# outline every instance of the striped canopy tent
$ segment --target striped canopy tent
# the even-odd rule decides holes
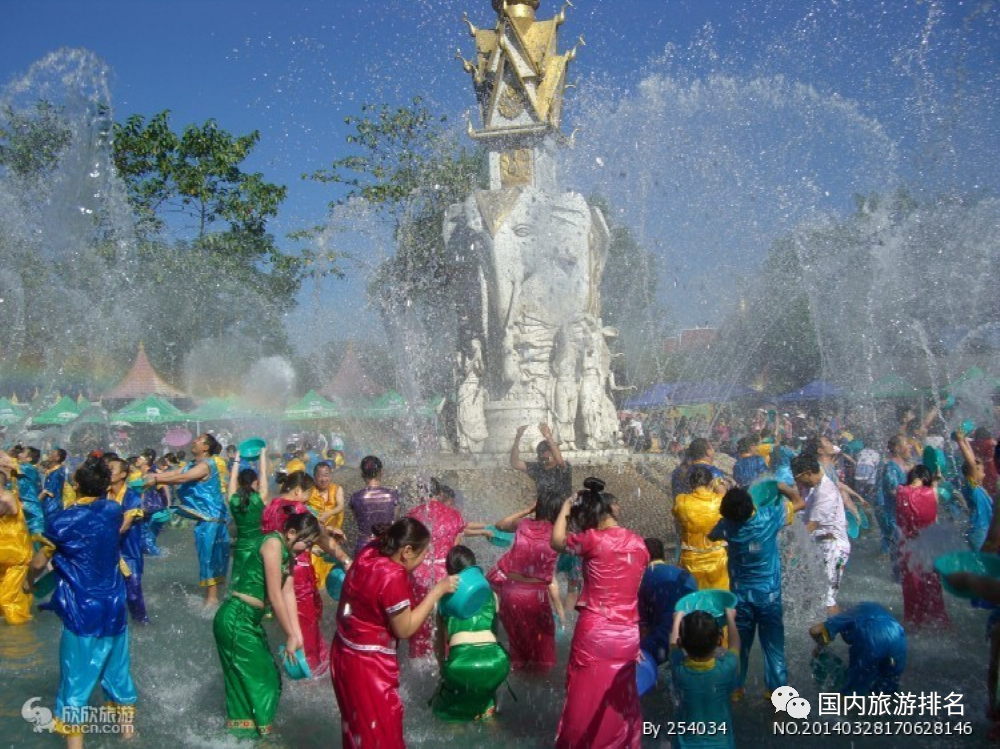
[[[372,379],[366,373],[354,348],[353,342],[349,341],[346,346],[344,355],[338,370],[328,383],[318,391],[321,396],[337,400],[337,402],[351,405],[368,403],[386,393],[385,389]]]
[[[77,419],[82,412],[81,404],[66,396],[62,396],[53,406],[35,415],[29,420],[31,426],[63,426]]]
[[[167,400],[154,395],[136,399],[113,414],[113,419],[135,424],[155,424],[178,423],[189,420],[191,418]]]
[[[10,426],[21,423],[26,417],[26,409],[22,406],[7,398],[0,398],[0,426]]]
[[[156,395],[166,398],[188,398],[184,392],[168,384],[153,368],[145,352],[144,344],[140,341],[135,361],[130,370],[116,386],[101,396],[103,400],[125,400],[129,401],[151,395]]]
[[[285,420],[292,421],[311,421],[336,418],[342,414],[342,410],[336,403],[321,396],[314,390],[310,390],[300,401],[285,410],[284,415]]]

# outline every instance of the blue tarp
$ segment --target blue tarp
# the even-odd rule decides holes
[[[800,389],[774,398],[774,402],[779,403],[789,403],[843,397],[844,391],[831,383],[821,380],[815,380]]]
[[[661,383],[626,401],[623,406],[626,410],[663,407],[673,405],[687,405],[721,403],[756,394],[753,390],[739,385],[711,383],[678,382],[674,383]]]

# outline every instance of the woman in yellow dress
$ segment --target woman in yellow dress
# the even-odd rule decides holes
[[[1,618],[9,624],[23,624],[31,619],[30,607],[32,596],[23,592],[22,588],[32,556],[32,547],[22,505],[17,495],[16,481],[12,480],[14,461],[7,453],[0,451],[0,606]]]
[[[314,476],[315,485],[306,505],[331,535],[339,536],[343,524],[345,504],[343,488],[332,482],[333,468],[329,462],[321,462],[316,465]],[[326,560],[323,556],[313,553],[312,564],[317,576],[318,586],[321,590],[325,586],[327,576],[334,566],[333,562]]]
[[[725,542],[713,542],[708,539],[708,534],[721,519],[720,508],[722,495],[714,489],[715,480],[708,466],[694,465],[688,475],[692,493],[677,495],[673,510],[681,545],[679,566],[692,574],[696,580],[700,589],[729,589],[729,580],[727,564],[727,551]]]

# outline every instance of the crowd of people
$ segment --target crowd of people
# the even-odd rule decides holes
[[[348,497],[334,479],[342,461],[293,452],[276,472],[265,452],[251,458],[229,451],[209,432],[197,436],[184,455],[90,453],[72,471],[65,451],[18,446],[0,454],[0,607],[8,625],[30,622],[32,594],[48,578],[56,582],[47,607],[63,620],[56,724],[71,746],[82,745],[82,731],[66,716],[87,705],[97,684],[122,719],[130,722],[139,694],[130,669],[128,625],[149,622],[142,590],[145,557],[158,555],[157,534],[166,523],[193,522],[194,545],[225,686],[226,727],[239,738],[270,734],[282,695],[280,660],[305,659],[313,678],[329,672],[340,714],[343,746],[405,746],[397,646],[406,639],[410,658],[437,658],[440,678],[429,709],[443,721],[495,720],[498,690],[511,673],[548,674],[556,667],[556,627],[572,627],[563,712],[553,731],[556,747],[639,746],[643,732],[636,666],[646,658],[669,671],[679,720],[718,726],[715,735],[680,737],[679,745],[734,746],[731,703],[745,698],[750,649],[758,635],[764,655],[766,696],[787,683],[780,535],[800,520],[824,563],[826,618],[808,631],[820,649],[838,635],[852,645],[844,692],[864,695],[895,691],[906,664],[906,629],[950,627],[938,576],[910,554],[910,544],[944,512],[963,520],[968,549],[996,552],[1000,525],[992,510],[997,484],[996,445],[988,432],[936,434],[937,410],[920,422],[908,411],[884,444],[821,423],[788,434],[779,419],[765,417],[721,443],[704,436],[691,437],[667,487],[663,511],[672,513],[677,534],[676,555],[662,539],[645,538],[621,524],[620,502],[597,476],[574,488],[572,470],[546,424],[532,462],[522,460],[520,428],[511,447],[510,466],[533,480],[534,503],[504,518],[465,518],[452,488],[433,478],[417,480],[417,499],[406,512],[398,489],[383,485],[381,459],[368,455],[359,464],[364,486]],[[871,600],[841,611],[837,597],[851,554],[850,518],[858,525],[870,515],[878,522],[887,571],[902,585],[903,622]],[[478,564],[473,540],[481,536],[509,548],[485,575],[492,592],[470,616],[459,617],[437,603],[458,589],[464,571]],[[721,618],[698,609],[684,614],[676,605],[689,593],[728,590],[736,599]],[[1000,604],[1000,582],[957,573],[948,583]],[[323,590],[337,599],[336,629],[329,638],[322,632]],[[268,641],[268,625],[280,629],[285,641],[277,662]],[[343,527],[346,512],[352,512],[359,537],[350,552]],[[1000,616],[990,616],[991,653],[1000,652]],[[716,466],[716,447],[733,452],[731,472]]]

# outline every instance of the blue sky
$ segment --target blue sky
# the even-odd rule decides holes
[[[788,107],[805,110],[802,128],[831,131],[828,141],[805,145],[818,173],[838,170],[837,152],[856,148],[835,132],[863,122],[855,161],[868,161],[873,147],[886,155],[869,184],[879,187],[896,178],[933,189],[996,190],[1000,145],[995,124],[1000,96],[1000,34],[996,1],[951,2],[810,0],[658,0],[576,0],[561,33],[566,46],[582,33],[587,41],[574,68],[580,86],[567,104],[567,130],[604,104],[626,123],[637,105],[639,81],[652,76],[672,80],[663,90],[676,95],[702,94],[711,75],[735,81],[739,93],[706,113],[724,131],[739,127],[739,107],[755,108],[754,90],[794,100],[767,116],[782,118]],[[214,118],[231,133],[261,130],[261,142],[250,166],[290,189],[277,226],[278,233],[322,221],[333,187],[300,180],[300,176],[346,154],[344,117],[366,102],[402,103],[419,94],[435,108],[459,119],[474,103],[467,77],[453,58],[456,47],[471,57],[472,44],[460,19],[463,11],[480,27],[495,19],[488,0],[387,0],[383,2],[218,0],[33,0],[6,4],[0,34],[0,84],[15,79],[46,54],[61,47],[83,47],[96,53],[111,68],[116,117],[170,110],[175,126]],[[347,280],[304,291],[302,310],[289,322],[299,337],[336,337],[379,330],[373,316],[364,312],[363,267]],[[622,132],[593,122],[579,136],[582,148],[568,159],[567,174],[584,193],[602,184],[586,165],[615,151],[607,141]],[[848,210],[851,189],[868,186],[865,181],[829,178],[814,206],[803,192],[785,222],[814,209]],[[672,231],[649,218],[642,194],[622,191],[623,219],[639,225],[640,234],[653,246]],[[679,258],[664,250],[661,275],[683,285],[695,283],[690,258],[699,254],[697,235],[690,237]],[[754,222],[755,243],[762,244],[788,226],[735,209],[727,223]],[[718,254],[705,236],[705,261],[740,266],[743,260]],[[808,94],[789,92],[799,84],[814,92],[822,106],[805,105]],[[747,179],[765,194],[773,191],[769,178]],[[696,313],[708,322],[720,312],[708,304]],[[558,10],[554,3],[542,0],[541,18]],[[696,199],[682,184],[677,199]],[[731,166],[737,182],[752,176]],[[793,151],[782,151],[783,163],[799,158]],[[762,79],[771,82],[760,90],[749,83]],[[669,162],[661,170],[689,168]],[[704,320],[680,316],[687,324]]]

